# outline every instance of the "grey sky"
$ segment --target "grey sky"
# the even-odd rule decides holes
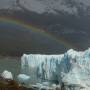
[[[10,8],[8,9],[13,8],[12,6],[14,5],[16,0],[0,0],[0,9],[6,9]]]
[[[0,0],[0,10],[1,8],[5,8],[5,9],[10,7],[11,5],[10,0]]]
[[[57,14],[57,11],[60,11],[65,12],[71,14],[78,14],[78,7],[76,6],[78,6],[85,9],[86,10],[90,5],[90,0],[71,0],[72,4],[75,4],[73,5],[72,6],[69,0],[67,0],[67,3],[66,0],[56,0],[58,1],[52,0],[19,0],[19,4],[23,7],[29,10],[29,11],[33,11],[38,13],[41,14],[45,12],[50,13]],[[0,0],[0,9],[9,9],[7,8],[11,9],[9,8],[13,9],[11,8],[18,9],[13,5],[15,5],[15,1],[17,0]]]

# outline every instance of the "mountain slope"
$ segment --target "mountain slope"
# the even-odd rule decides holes
[[[61,12],[68,14],[75,15],[79,15],[77,14],[83,13],[84,15],[84,12],[87,12],[87,14],[90,8],[90,1],[88,0],[18,0],[20,4],[21,5],[25,8],[29,10],[29,11],[33,11],[39,13],[39,14],[46,13],[59,14]]]
[[[35,13],[41,14],[45,13],[50,14],[50,13],[55,14],[60,14],[61,12],[64,13],[72,15],[77,15],[75,16],[79,15],[83,15],[82,14],[86,15],[86,13],[89,14],[90,8],[90,0],[6,0],[8,1],[4,0],[2,2],[1,0],[0,8],[3,9],[8,9],[6,8],[11,9],[21,9],[19,8],[24,9],[30,11],[37,12]]]
[[[75,47],[76,50],[83,50],[88,48],[86,47],[90,47],[90,27],[89,23],[90,23],[89,8],[89,1],[87,0],[86,1],[82,0],[70,0],[72,1],[66,0],[48,0],[11,0],[3,0],[1,4],[3,5],[1,6],[0,4],[0,17],[11,17],[15,19],[17,19],[26,23],[27,24],[31,24],[41,28],[46,32],[55,37],[59,40],[65,40],[66,42],[67,43]],[[58,43],[56,43],[57,45],[53,44],[56,42],[51,43],[47,40],[48,41],[47,45],[44,45],[43,41],[43,37],[41,36],[42,39],[39,38],[39,43],[36,37],[35,40],[33,34],[34,33],[29,32],[28,34],[28,32],[25,28],[24,30],[26,30],[25,33],[22,28],[17,27],[17,29],[16,28],[15,26],[11,27],[11,25],[4,24],[3,28],[2,26],[2,22],[1,21],[0,26],[1,24],[0,31],[2,37],[0,37],[1,53],[3,52],[1,51],[8,53],[8,55],[10,51],[10,55],[12,54],[16,54],[16,56],[19,52],[20,56],[23,52],[34,53],[51,53],[49,54],[56,53],[60,53],[65,52],[67,47],[62,48]],[[22,38],[18,39],[17,37],[12,36],[12,30],[14,30],[13,32],[17,33],[18,37],[21,36]],[[23,40],[27,40],[23,43],[25,43],[25,45],[20,42]],[[73,7],[77,9],[74,9],[77,11],[73,12]],[[11,28],[5,28],[5,26],[9,26]],[[26,37],[24,37],[23,38],[23,33],[25,35],[26,33]],[[11,36],[12,40],[10,38],[6,38]],[[29,38],[34,38],[31,40],[29,40]],[[7,36],[7,37],[6,36],[7,32],[9,32]],[[2,41],[2,38],[5,40],[6,41]],[[50,50],[48,50],[48,47],[50,47]],[[2,29],[3,29],[4,32],[2,33]],[[19,31],[20,28],[20,33],[18,33]],[[38,33],[37,36],[39,36]],[[16,48],[18,47],[19,49]],[[14,43],[12,43],[13,41]],[[7,48],[6,46],[7,44]],[[67,8],[64,8],[65,7]],[[71,12],[73,13],[70,13]],[[18,29],[18,32],[17,30]],[[15,39],[15,42],[14,41]],[[55,46],[52,46],[53,45]]]

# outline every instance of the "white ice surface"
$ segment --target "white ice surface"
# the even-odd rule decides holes
[[[13,80],[13,76],[12,73],[6,70],[4,70],[1,75],[2,77],[6,79],[10,79]]]
[[[67,82],[69,84],[78,84],[82,86],[88,87],[90,86],[89,81],[90,83],[90,48],[84,51],[76,51],[72,49],[69,50],[65,53],[61,55],[46,55],[34,54],[30,54],[28,55],[24,54],[21,59],[21,68],[22,72],[26,74],[31,76],[33,79],[35,75],[36,79],[47,80],[49,80],[54,81],[52,80],[57,80],[61,83],[62,82]]]

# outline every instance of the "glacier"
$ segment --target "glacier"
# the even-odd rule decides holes
[[[28,75],[30,75],[31,79],[30,79],[31,81],[40,82],[47,81],[61,84],[62,82],[70,84],[77,84],[81,85],[85,87],[89,87],[90,86],[89,82],[90,84],[90,48],[86,49],[88,50],[82,51],[78,51],[71,49],[64,53],[65,54],[55,55],[49,55],[33,54],[23,54],[23,56],[21,58],[21,73]]]

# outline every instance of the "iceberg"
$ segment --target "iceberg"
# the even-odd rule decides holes
[[[24,74],[19,74],[17,77],[20,84],[23,85],[28,85],[30,80],[30,76],[28,76]]]
[[[24,54],[21,58],[21,73],[28,75],[31,77],[32,81],[38,82],[41,81],[39,82],[47,81],[57,83],[57,82],[61,84],[63,82],[70,84],[79,84],[85,86],[90,86],[89,84],[90,80],[90,48],[84,51],[76,51],[72,49],[69,50],[63,54],[57,55],[49,55],[33,54]]]
[[[5,79],[9,79],[13,80],[13,76],[12,73],[7,70],[5,70],[1,73],[1,77],[3,77]]]

